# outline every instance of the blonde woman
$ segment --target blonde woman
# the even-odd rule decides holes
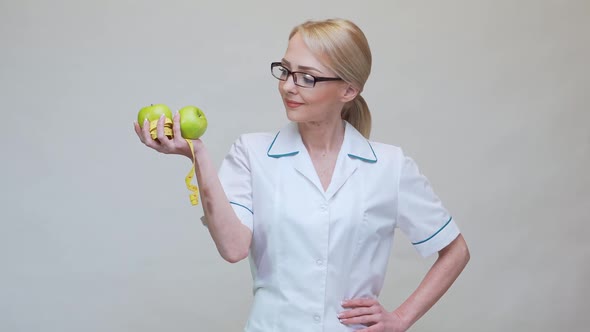
[[[413,161],[398,147],[369,140],[371,115],[361,93],[371,70],[371,52],[363,32],[349,20],[307,21],[292,30],[284,57],[271,65],[271,73],[276,78],[289,122],[282,129],[269,133],[243,134],[233,145],[217,173],[202,141],[194,140],[197,178],[205,215],[203,219],[222,257],[231,263],[249,257],[252,266],[254,291],[253,305],[245,332],[322,331],[405,331],[432,307],[457,278],[469,260],[468,248],[457,226]],[[438,258],[415,291],[398,307],[391,311],[382,307],[378,299],[384,280],[395,229],[403,231],[422,256],[438,253]],[[187,143],[181,138],[178,113],[174,118],[174,139],[169,139],[164,135],[162,118],[158,125],[158,141],[151,138],[146,125],[142,131],[136,123],[135,130],[143,143],[158,152],[192,156]]]

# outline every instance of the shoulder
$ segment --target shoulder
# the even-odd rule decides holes
[[[386,164],[390,164],[392,163],[397,164],[402,162],[405,158],[405,156],[402,148],[398,146],[390,144],[369,140],[369,143],[379,161],[383,161],[385,165]]]
[[[276,136],[276,131],[275,133],[269,132],[260,132],[256,133],[248,133],[240,134],[233,144],[232,150],[237,150],[249,155],[252,154],[266,153],[266,152],[271,145],[273,141]]]
[[[262,145],[266,144],[270,145],[270,144],[276,135],[276,132],[260,132],[256,133],[246,133],[242,134],[237,138],[236,143],[254,145]]]
[[[412,178],[423,176],[419,166],[412,156],[408,155],[402,148],[394,145],[370,141],[370,143],[373,147],[377,156],[381,156],[384,161],[383,166],[392,169],[396,169],[398,174],[402,180],[406,178],[414,179]]]
[[[407,154],[407,151],[400,147],[395,145],[372,141],[368,141],[379,161],[378,163],[384,171],[390,172],[393,170],[395,174],[401,177],[411,175],[421,174],[418,166],[412,157]]]

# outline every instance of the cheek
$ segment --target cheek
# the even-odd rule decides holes
[[[319,90],[320,89],[317,90],[309,91],[309,93],[301,93],[301,96],[309,103],[317,104],[320,105],[324,104],[328,104],[330,103],[332,99],[330,94],[325,91]]]

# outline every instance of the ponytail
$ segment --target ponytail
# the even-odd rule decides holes
[[[343,109],[341,114],[341,118],[347,121],[361,133],[365,138],[369,139],[371,128],[371,115],[368,106],[363,97],[359,93],[356,98],[346,104]]]

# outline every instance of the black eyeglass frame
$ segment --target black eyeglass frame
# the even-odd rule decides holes
[[[294,84],[300,87],[307,88],[314,88],[317,82],[330,81],[340,81],[344,79],[337,77],[318,77],[305,72],[292,71],[287,68],[280,62],[271,62],[271,72],[272,76],[282,81],[286,81],[290,75],[291,77],[292,75]],[[304,86],[297,83],[297,77],[293,74],[303,74],[308,76],[314,79],[313,86]],[[287,73],[286,78],[282,79],[274,75],[273,70],[274,68],[279,66],[283,68]]]

